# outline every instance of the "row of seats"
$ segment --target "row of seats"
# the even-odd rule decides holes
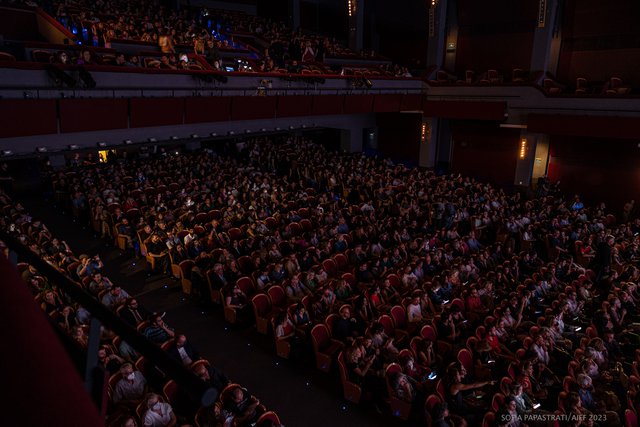
[[[213,421],[213,408],[194,408],[184,399],[185,391],[181,390],[173,380],[169,378],[144,356],[140,356],[118,336],[103,327],[101,334],[101,352],[99,366],[104,372],[104,392],[109,426],[121,426],[133,415],[142,424],[148,409],[147,402],[149,395],[143,396],[133,406],[127,407],[112,401],[114,390],[119,382],[123,380],[122,367],[128,363],[145,378],[151,389],[157,389],[161,398],[177,411],[179,422],[194,422],[196,426],[203,427]],[[83,268],[85,255],[76,258],[66,243],[62,243],[38,220],[33,221],[20,205],[15,203],[3,192],[0,196],[3,203],[3,219],[7,225],[12,224],[7,231],[13,234],[35,251],[39,252],[82,287],[96,295],[99,301],[105,302],[104,296],[118,286],[103,278],[111,287],[94,293],[92,282],[98,280],[96,275]],[[86,351],[88,342],[89,322],[91,315],[35,269],[27,264],[18,263],[18,271],[35,294],[35,300],[50,317],[54,325],[71,338],[81,351]],[[277,414],[260,405],[255,420],[258,425],[281,425]],[[230,396],[240,385],[226,381],[221,389],[217,405],[222,411]],[[136,329],[144,335],[153,326],[158,315],[153,312],[148,319],[138,321]],[[118,294],[122,297],[118,299],[112,309],[121,316],[134,298]],[[175,348],[178,337],[159,343],[162,349],[170,353]],[[199,358],[188,365],[196,374],[199,364],[211,369],[209,360]],[[93,273],[100,273],[104,266],[94,257],[89,263],[95,263]],[[141,315],[150,312],[139,307]]]
[[[380,305],[377,317],[357,318],[372,326],[376,320],[385,325],[388,336],[419,336],[424,340],[435,342],[442,360],[465,349],[476,358],[475,342],[492,341],[494,352],[504,351],[507,358],[538,357],[531,353],[543,344],[531,344],[540,332],[531,326],[550,328],[561,307],[575,305],[568,292],[580,291],[580,299],[599,314],[591,300],[623,298],[637,299],[637,291],[619,278],[607,275],[604,281],[615,281],[610,293],[590,294],[590,286],[603,284],[603,267],[599,265],[592,271],[568,261],[576,246],[570,242],[546,237],[558,226],[538,213],[550,210],[563,224],[563,233],[585,240],[594,237],[603,244],[608,231],[624,240],[623,230],[600,211],[577,207],[573,215],[560,198],[550,197],[530,201],[526,212],[502,218],[494,213],[487,223],[471,221],[480,194],[488,194],[476,183],[453,177],[436,177],[354,156],[339,156],[311,147],[305,141],[291,140],[282,145],[265,142],[249,144],[248,165],[270,165],[269,157],[293,159],[314,171],[309,177],[316,185],[309,189],[289,185],[276,194],[272,188],[279,182],[269,169],[254,177],[229,175],[230,161],[209,164],[207,157],[195,156],[183,158],[173,167],[164,159],[152,160],[143,171],[144,181],[136,180],[124,170],[118,170],[116,185],[101,187],[99,194],[125,201],[133,195],[139,211],[134,214],[136,224],[152,226],[159,233],[167,234],[158,223],[170,215],[169,228],[178,233],[188,230],[175,244],[190,248],[193,240],[186,242],[192,227],[205,250],[189,260],[191,276],[176,263],[183,278],[194,283],[194,265],[200,270],[201,292],[226,306],[233,283],[243,290],[244,307],[225,307],[228,321],[236,321],[253,296],[255,316],[259,330],[268,333],[268,325],[277,330],[283,312],[292,312],[295,299],[284,297],[294,276],[309,284],[309,271],[326,278],[300,301],[307,307],[313,326],[309,335],[315,350],[317,368],[329,371],[341,349],[352,351],[355,337],[333,337],[338,316],[346,306],[356,312],[355,301],[364,297],[371,304],[374,284],[389,280],[398,295],[396,305]],[[323,249],[305,270],[293,268],[294,273],[261,289],[247,262],[243,272],[238,265],[243,255],[268,260],[268,265],[256,264],[254,269],[266,267],[269,271],[292,254],[300,262],[318,247]],[[401,212],[392,213],[409,191],[415,199],[417,182],[438,194],[447,194],[449,207],[431,195],[418,199],[424,208],[410,232],[401,229],[411,224]],[[240,203],[231,203],[233,192],[219,193],[220,188],[203,176],[179,183],[172,182],[172,169],[190,164],[215,170],[224,189],[234,188]],[[362,181],[348,186],[338,179],[330,185],[328,163],[335,170],[361,171],[365,166],[374,180],[363,186]],[[350,282],[354,299],[346,295],[323,311],[315,308],[325,290],[335,293]],[[254,186],[266,184],[265,199],[236,190],[243,180]],[[566,339],[556,346],[553,334],[543,339],[557,358],[565,357]],[[387,253],[397,258],[395,268],[376,276],[375,272]],[[364,247],[366,263],[351,262],[346,252],[360,246]],[[296,342],[284,342],[275,335],[278,354],[287,356]],[[161,220],[156,210],[164,196],[173,201],[173,212],[165,210]],[[214,270],[220,263],[228,285],[215,283],[209,269]],[[113,168],[84,170],[97,183],[105,173],[114,174]],[[481,306],[467,306],[467,299],[475,291],[483,292]],[[449,335],[451,327],[441,323],[451,315],[462,332]],[[215,189],[215,202],[208,205],[201,186]],[[487,197],[494,200],[496,211],[517,199]],[[638,271],[629,264],[623,269],[623,277],[637,277]],[[378,252],[376,242],[389,240],[388,233],[399,235]],[[494,326],[503,331],[502,322],[509,325],[497,342],[493,337]],[[572,228],[572,219],[588,220],[589,227]],[[436,366],[440,375],[450,375],[451,366]],[[94,209],[104,203],[101,196],[91,198]],[[186,202],[186,194],[176,191],[186,186],[191,202]],[[378,226],[376,215],[386,218],[385,226]],[[579,312],[577,325],[586,321],[585,313]],[[387,222],[398,214],[398,228]],[[60,180],[81,183],[76,179],[57,175]],[[290,173],[305,177],[297,165]],[[348,395],[355,399],[352,387],[344,385]],[[483,312],[494,309],[492,322]],[[495,366],[507,373],[508,363]],[[425,274],[420,280],[411,281],[415,274]],[[445,401],[451,399],[443,384]],[[473,239],[471,231],[480,236],[480,242]],[[514,252],[527,244],[527,252]],[[567,323],[577,323],[565,313]],[[274,242],[280,253],[269,249]],[[344,200],[336,203],[332,193]],[[532,239],[523,239],[525,229]],[[537,257],[548,257],[549,265]],[[616,314],[621,308],[607,308]],[[455,225],[463,237],[451,229]],[[546,410],[556,410],[546,402]],[[409,238],[403,242],[400,231]],[[313,159],[304,152],[315,152]],[[402,344],[410,351],[410,342]]]

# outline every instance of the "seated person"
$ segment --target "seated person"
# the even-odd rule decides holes
[[[139,371],[134,370],[133,365],[127,362],[121,365],[120,370],[122,377],[116,384],[114,388],[112,400],[114,404],[122,403],[135,407],[139,401],[148,392],[147,382],[143,374]]]
[[[176,336],[174,330],[165,323],[162,315],[158,314],[153,314],[150,319],[151,325],[146,328],[143,332],[143,335],[152,342],[156,344],[161,344]]]
[[[354,337],[358,335],[357,327],[355,318],[351,317],[351,309],[347,306],[345,306],[340,309],[339,318],[335,322],[333,326],[333,338],[334,338],[343,342],[352,341]]]
[[[208,384],[219,392],[220,392],[229,384],[229,380],[222,371],[211,365],[208,365],[204,363],[197,363],[194,369],[194,373],[200,378]]]
[[[101,301],[103,305],[104,305],[113,310],[124,303],[131,296],[118,285],[113,285],[110,289],[103,297]]]
[[[191,365],[195,361],[200,359],[200,356],[197,350],[193,347],[184,334],[179,334],[175,336],[174,341],[167,351],[168,355],[177,361],[187,366]]]
[[[143,420],[143,427],[175,427],[177,424],[177,420],[170,403],[162,402],[160,396],[154,393],[148,393],[145,398],[147,410],[144,415]]]
[[[148,310],[138,303],[138,301],[134,298],[129,298],[125,304],[125,307],[119,311],[119,316],[126,322],[132,326],[136,326],[140,323],[149,318],[151,314]]]
[[[247,297],[237,284],[233,284],[230,290],[227,290],[225,298],[225,304],[227,307],[235,309],[238,316],[242,318],[246,318],[250,313],[250,308]]]
[[[257,410],[260,402],[257,398],[253,396],[244,388],[239,386],[232,390],[223,402],[224,408],[228,410],[234,417],[235,421],[235,425],[240,427],[249,426],[258,419],[259,415],[260,415]]]

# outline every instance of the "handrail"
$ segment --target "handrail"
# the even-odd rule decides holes
[[[4,230],[0,230],[0,239],[23,260],[34,266],[37,270],[53,281],[68,295],[91,313],[92,317],[96,318],[117,334],[137,351],[173,379],[203,406],[211,406],[218,397],[218,391],[209,386],[188,369],[170,357],[159,347],[151,343],[141,334],[98,301],[90,294],[69,278],[54,268],[17,241],[14,237],[8,234]]]

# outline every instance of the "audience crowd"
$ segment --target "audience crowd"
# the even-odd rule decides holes
[[[70,200],[74,215],[91,221],[95,230],[145,259],[155,271],[181,278],[183,289],[198,304],[222,304],[229,322],[256,322],[259,331],[267,333],[271,324],[279,356],[307,360],[306,349],[311,340],[318,369],[326,370],[337,359],[347,400],[369,400],[377,409],[405,418],[428,419],[435,425],[566,425],[617,425],[636,414],[639,352],[637,307],[640,272],[637,267],[639,220],[629,213],[630,222],[618,223],[603,204],[586,207],[577,196],[567,199],[544,181],[529,199],[459,175],[440,175],[357,154],[338,154],[296,136],[282,139],[257,138],[232,146],[222,154],[210,151],[171,155],[166,152],[152,159],[129,159],[53,173],[55,193]],[[96,257],[73,257],[65,243],[55,240],[47,228],[5,197],[5,224],[44,259],[76,276],[106,304],[125,312],[135,310],[132,299],[101,275],[102,262]],[[81,332],[87,318],[80,307],[70,307],[30,268],[24,268],[23,277],[40,296],[44,308],[84,346]],[[167,351],[187,364],[198,357],[158,314],[152,314],[143,332],[151,341],[183,347]],[[105,352],[105,370],[133,351],[119,342],[120,354]],[[256,410],[260,405],[237,388],[229,399]],[[143,401],[148,408],[155,408],[160,399],[148,394]],[[218,417],[235,407],[232,403],[216,409]],[[130,389],[142,387],[133,375]],[[131,374],[127,366],[120,374],[128,379]],[[132,313],[129,322],[146,318]],[[358,397],[346,390],[360,390]]]
[[[181,390],[149,361],[106,327],[101,327],[96,378],[104,377],[109,400],[107,425],[115,427],[147,426],[152,427],[195,426],[280,426],[279,416],[268,410],[241,385],[230,381],[226,375],[200,355],[184,334],[175,332],[164,320],[164,314],[151,312],[117,284],[112,283],[103,273],[104,265],[98,256],[75,255],[66,242],[60,240],[38,219],[32,217],[20,203],[13,202],[3,190],[0,197],[3,210],[0,219],[0,226],[52,266],[66,274],[150,340],[160,346],[171,357],[182,363],[220,394],[218,400],[211,408],[199,407],[189,399],[186,390]],[[53,324],[69,337],[79,350],[86,352],[88,348],[90,313],[69,297],[54,283],[32,266],[24,263],[17,263],[18,271],[35,296],[36,301],[49,316]],[[0,241],[3,256],[11,258],[9,249]]]
[[[299,73],[316,71],[325,74],[340,73],[340,66],[326,67],[322,65],[328,56],[345,59],[352,58],[383,59],[374,52],[353,52],[332,38],[304,33],[301,29],[293,30],[282,23],[240,12],[190,7],[177,10],[170,4],[149,0],[134,3],[118,0],[92,2],[80,0],[72,2],[47,2],[42,5],[49,13],[75,36],[81,44],[88,47],[76,55],[75,51],[59,51],[51,56],[51,62],[63,64],[94,65],[107,65],[177,69],[198,69],[193,66],[200,62],[187,57],[185,62],[182,54],[192,53],[204,60],[214,69],[224,71],[229,67],[242,72],[274,72]],[[112,48],[112,41],[148,42],[157,45],[161,53],[156,57],[149,57],[149,52],[125,55],[121,53],[98,53],[91,48]],[[244,63],[238,66],[239,56],[231,57],[224,64],[220,50],[249,52],[252,58],[244,58]],[[374,64],[373,68],[378,74],[402,77],[410,76],[408,70],[396,67],[392,70],[386,70]]]

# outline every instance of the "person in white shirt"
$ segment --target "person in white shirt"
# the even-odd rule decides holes
[[[189,233],[188,234],[184,236],[184,244],[186,248],[191,242],[197,238],[197,237],[195,234],[193,229],[189,229]]]
[[[420,297],[416,295],[412,299],[411,303],[407,307],[407,317],[409,323],[417,323],[422,322],[423,318],[422,313],[422,308],[420,304]]]
[[[145,397],[147,408],[148,408],[144,416],[143,427],[175,427],[177,422],[176,417],[170,404],[161,401],[160,396],[154,393],[150,393]]]

